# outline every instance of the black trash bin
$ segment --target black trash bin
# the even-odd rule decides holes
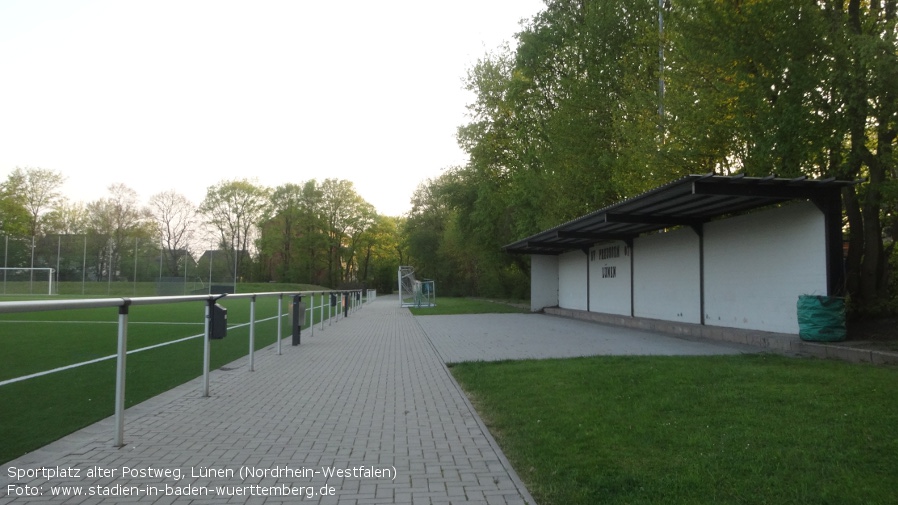
[[[292,345],[295,346],[300,345],[301,341],[301,330],[305,320],[305,315],[306,307],[302,300],[302,296],[297,295],[293,297],[292,308],[292,318],[291,322],[292,338]]]
[[[227,333],[227,309],[219,304],[215,303],[210,305],[209,339],[224,339]]]

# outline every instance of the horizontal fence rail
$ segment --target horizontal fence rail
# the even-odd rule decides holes
[[[124,414],[127,355],[197,338],[204,337],[203,364],[203,397],[208,397],[210,392],[210,331],[211,311],[216,302],[223,299],[250,299],[250,322],[232,327],[249,326],[249,371],[254,371],[255,337],[255,317],[255,303],[257,298],[278,297],[276,346],[277,354],[281,356],[282,321],[285,316],[291,315],[292,325],[298,325],[293,345],[299,345],[299,335],[306,322],[314,336],[315,310],[319,310],[319,321],[323,331],[325,320],[332,324],[376,298],[376,290],[321,290],[255,293],[169,296],[32,301],[14,301],[0,302],[0,314],[105,308],[118,308],[117,350],[116,354],[2,381],[0,386],[115,358],[117,362],[115,396],[115,447],[124,447]],[[206,303],[204,333],[132,350],[127,349],[128,316],[131,307],[158,304],[201,302]],[[291,314],[282,312],[283,298],[288,297],[298,303],[306,296],[312,301],[305,309],[303,321],[294,321]],[[322,304],[315,306],[316,296],[320,298]],[[325,307],[328,315],[325,319]]]

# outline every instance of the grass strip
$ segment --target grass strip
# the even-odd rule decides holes
[[[434,307],[410,307],[411,313],[416,316],[435,315],[481,314],[484,313],[529,313],[529,310],[506,303],[481,299],[465,298],[438,298]]]
[[[560,504],[803,503],[861,504],[898,502],[898,404],[898,369],[768,355],[709,357],[594,357],[578,359],[456,364],[451,369],[534,497],[542,505]]]

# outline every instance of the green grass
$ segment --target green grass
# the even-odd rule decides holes
[[[415,316],[432,315],[447,315],[470,314],[493,313],[526,313],[530,310],[517,307],[504,303],[480,299],[466,298],[437,298],[434,307],[411,307],[410,310]]]
[[[768,355],[716,357],[611,357],[490,363],[477,362],[454,365],[451,371],[469,395],[521,478],[540,505],[563,504],[798,503],[847,504],[898,503],[898,369]]]
[[[6,462],[114,413],[115,359],[112,359],[14,383],[0,386],[0,462]],[[117,347],[117,308],[1,314],[0,317],[0,343],[5,363],[0,370],[0,381],[114,354]],[[129,355],[127,359],[126,404],[132,406],[202,374],[202,338],[195,339]],[[175,304],[132,306],[129,312],[128,349],[132,350],[154,344],[200,334],[204,331],[205,304],[201,301]],[[226,339],[211,341],[212,369],[218,368],[247,354],[249,347],[249,327],[235,328],[240,324],[249,322],[250,299],[225,299],[219,302],[228,309],[228,333]],[[276,342],[277,320],[259,321],[277,315],[277,297],[257,297],[255,347],[259,349]],[[285,319],[281,336],[289,338],[289,324]],[[285,297],[281,311],[286,314],[290,309],[290,302]],[[149,322],[179,322],[188,324],[143,324]],[[320,312],[315,312],[316,323]]]

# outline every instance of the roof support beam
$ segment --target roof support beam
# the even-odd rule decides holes
[[[550,241],[526,241],[526,248],[542,248],[555,250],[559,251],[581,249],[584,245],[580,243],[573,243],[567,244]]]
[[[783,200],[796,199],[811,199],[819,196],[821,191],[819,187],[790,185],[756,184],[732,184],[728,182],[717,182],[712,180],[694,181],[692,187],[692,193],[696,195],[707,195],[779,199]]]
[[[612,223],[643,224],[651,224],[675,226],[677,225],[690,226],[700,225],[702,221],[697,219],[674,216],[641,215],[631,214],[623,214],[609,213],[605,215],[605,223]]]
[[[534,255],[539,256],[557,256],[565,252],[564,250],[553,250],[535,249],[533,250],[522,247],[518,248],[511,248],[505,249],[505,252],[510,254]]]
[[[620,240],[622,241],[631,240],[634,236],[612,233],[579,232],[573,231],[557,231],[556,234],[557,238],[562,239],[572,239],[598,241],[607,240]]]
[[[843,246],[841,192],[837,190],[818,197],[812,200],[824,215],[825,229],[827,276],[827,291],[829,296],[844,296],[846,289],[843,260],[842,244]]]
[[[560,239],[578,239],[597,240],[601,239],[604,235],[598,233],[588,232],[566,231],[556,231],[556,237]]]

